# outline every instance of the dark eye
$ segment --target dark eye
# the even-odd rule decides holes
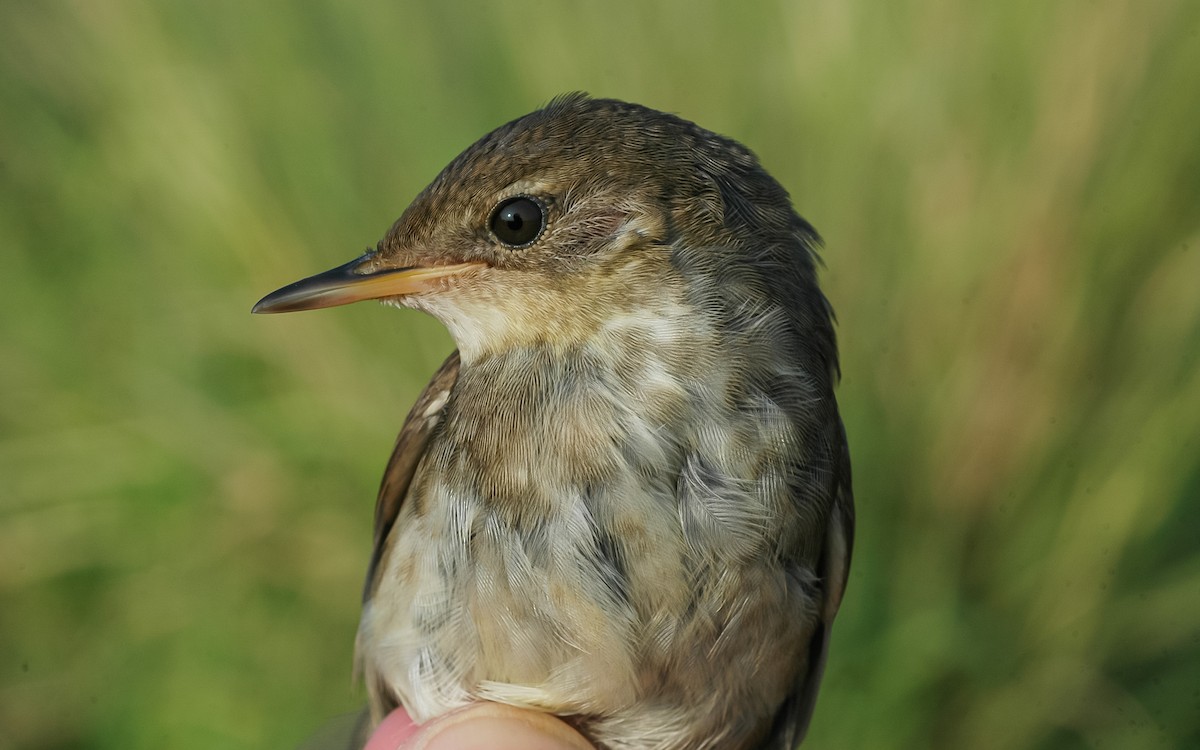
[[[509,247],[520,247],[528,245],[535,241],[545,227],[546,219],[543,205],[535,199],[525,196],[518,196],[502,202],[494,211],[490,220],[490,229],[499,241]]]

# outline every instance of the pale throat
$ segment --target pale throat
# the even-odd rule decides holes
[[[448,330],[457,345],[464,365],[492,356],[523,349],[538,348],[563,354],[582,349],[598,350],[614,357],[667,355],[681,348],[711,342],[711,329],[696,310],[684,302],[680,289],[664,286],[639,294],[636,284],[623,284],[621,279],[608,279],[606,283],[559,289],[529,286],[498,293],[488,291],[427,297],[405,302],[436,317]]]

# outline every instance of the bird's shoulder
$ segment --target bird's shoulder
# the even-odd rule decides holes
[[[458,380],[460,369],[460,357],[458,351],[454,351],[434,375],[412,407],[399,434],[382,479],[375,510],[373,551],[367,573],[364,591],[364,600],[369,599],[377,583],[377,574],[387,546],[387,539],[397,519],[419,464],[426,451],[431,436],[442,420],[450,394]]]

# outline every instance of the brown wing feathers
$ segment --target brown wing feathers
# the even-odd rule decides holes
[[[412,407],[400,432],[382,480],[376,506],[373,549],[364,587],[363,600],[370,600],[376,586],[377,571],[384,554],[386,540],[394,524],[433,431],[440,422],[449,394],[457,380],[460,364],[459,354],[456,350],[445,361]]]

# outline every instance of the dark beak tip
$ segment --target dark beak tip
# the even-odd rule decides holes
[[[348,279],[360,278],[354,272],[370,254],[368,253],[347,263],[329,270],[292,283],[268,294],[258,301],[251,309],[251,314],[273,314],[315,309],[326,305],[312,304],[322,293],[345,284]]]
[[[251,309],[251,314],[268,314],[280,312],[274,298],[277,294],[273,293],[264,297],[254,304]]]
[[[269,314],[279,311],[272,308],[271,299],[269,298],[273,295],[268,295],[254,304],[251,309],[251,314]]]
[[[256,303],[251,310],[251,314],[275,314],[317,309],[323,306],[313,304],[306,298],[297,298],[295,294],[285,294],[285,289],[268,295]]]

